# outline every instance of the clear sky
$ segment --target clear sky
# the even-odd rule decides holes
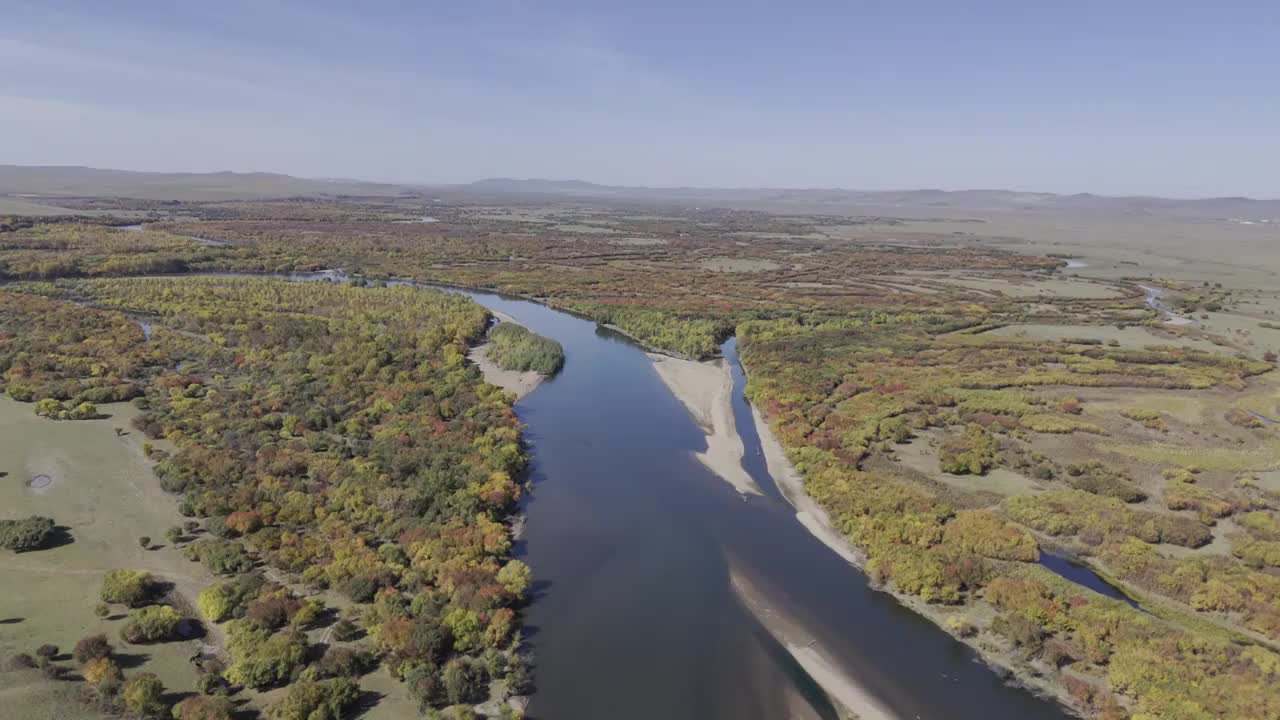
[[[358,3],[323,0],[0,1],[0,163],[59,164],[170,171],[265,170],[312,176],[419,182],[460,182],[491,176],[572,178],[619,184],[859,188],[999,188],[1120,194],[1280,196],[1280,4],[1272,0],[883,1],[538,0]]]

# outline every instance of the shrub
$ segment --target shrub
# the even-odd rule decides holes
[[[315,665],[320,678],[352,677],[358,677],[369,671],[374,663],[372,657],[368,652],[358,648],[330,647]]]
[[[209,622],[220,622],[230,617],[238,605],[240,598],[231,583],[224,582],[209,586],[200,592],[197,596],[197,607],[202,617]]]
[[[241,543],[227,540],[213,540],[193,543],[184,549],[184,554],[188,559],[200,562],[215,574],[234,575],[248,572],[254,568],[254,562]]]
[[[100,602],[95,605],[94,612],[95,615],[100,618],[104,618],[111,614],[110,608],[108,604],[104,602]]]
[[[154,582],[150,573],[141,570],[115,569],[107,572],[104,577],[101,590],[101,597],[104,602],[126,604],[131,606],[140,604],[148,600],[154,590]]]
[[[356,682],[347,678],[323,681],[300,681],[291,685],[285,697],[268,708],[266,715],[274,720],[340,720],[348,708],[355,703],[359,696],[359,687]]]
[[[197,679],[196,688],[197,692],[206,695],[225,694],[228,689],[228,684],[225,678],[219,672],[207,671]]]
[[[212,695],[202,694],[188,697],[177,704],[173,709],[173,720],[230,720],[233,716],[234,705],[227,697],[220,695]]]
[[[968,552],[995,559],[1034,562],[1039,556],[1037,543],[1029,533],[985,510],[960,511],[945,527],[943,540]]]
[[[425,713],[433,707],[444,704],[445,700],[444,689],[438,667],[431,665],[424,664],[415,666],[405,677],[405,681],[408,686],[410,694],[416,701],[421,712]]]
[[[302,667],[307,648],[305,638],[299,634],[274,634],[238,619],[228,625],[229,640],[227,646],[233,662],[224,675],[233,684],[259,689],[283,683],[289,680],[295,671]]]
[[[1132,408],[1121,412],[1121,415],[1126,418],[1140,423],[1145,427],[1163,432],[1167,431],[1168,427],[1166,422],[1158,412],[1143,408]]]
[[[166,530],[165,536],[170,544],[175,545],[181,541],[184,535],[183,534],[183,529],[177,526],[172,526]]]
[[[166,709],[162,699],[164,692],[164,687],[160,680],[153,673],[140,673],[128,679],[123,685],[120,695],[125,706],[132,714],[143,717],[157,716]]]
[[[513,599],[520,600],[524,599],[531,581],[531,572],[527,565],[520,561],[513,559],[507,563],[498,571],[496,579]]]
[[[528,694],[532,689],[532,678],[528,667],[528,663],[522,655],[517,654],[512,656],[509,662],[505,680],[507,689],[511,694],[520,695]]]
[[[95,419],[99,417],[96,406],[89,402],[83,402],[74,405],[70,402],[64,403],[52,398],[45,398],[35,403],[33,410],[36,415],[56,420],[76,420]]]
[[[945,623],[945,628],[951,633],[959,637],[965,638],[974,636],[977,632],[977,627],[968,619],[962,616],[957,615],[947,616]]]
[[[381,579],[377,576],[369,574],[361,574],[350,577],[342,584],[341,591],[354,602],[361,603],[368,603],[373,600],[377,592],[382,586]]]
[[[992,624],[993,631],[1009,639],[1016,646],[1023,649],[1030,657],[1037,654],[1042,650],[1044,635],[1044,630],[1034,622],[1019,613],[1004,613],[996,617]]]
[[[1020,419],[1023,426],[1035,432],[1057,434],[1066,434],[1078,431],[1101,435],[1106,433],[1103,429],[1095,424],[1059,415],[1047,413],[1026,414]]]
[[[19,553],[41,548],[49,541],[55,530],[55,523],[51,518],[40,516],[32,516],[19,520],[0,520],[0,547]]]
[[[1225,417],[1226,421],[1235,426],[1245,428],[1258,428],[1263,427],[1264,423],[1258,418],[1252,414],[1244,410],[1237,408],[1232,408],[1226,412]]]
[[[336,622],[333,628],[333,638],[341,642],[347,642],[357,639],[361,633],[360,628],[354,623],[348,619],[342,618]]]
[[[174,608],[166,605],[144,607],[132,614],[129,620],[121,630],[121,637],[127,642],[134,644],[156,642],[169,639],[173,636],[182,617]]]
[[[145,550],[150,548],[152,543],[152,539],[148,536],[140,536],[138,539],[139,546]]]
[[[36,649],[37,657],[51,660],[60,653],[58,646],[51,644],[43,644]]]
[[[245,619],[253,624],[269,629],[278,629],[288,623],[303,605],[302,601],[291,594],[286,589],[262,595],[248,603],[245,612]]]
[[[989,431],[977,424],[969,424],[963,434],[957,437],[953,436],[944,442],[939,454],[940,466],[944,472],[956,474],[984,474],[1001,460],[996,439]]]
[[[1139,487],[1132,482],[1127,474],[1122,471],[1111,468],[1097,461],[1090,461],[1085,463],[1067,466],[1067,473],[1070,478],[1067,482],[1074,487],[1092,494],[1118,498],[1127,503],[1143,501],[1147,497]]]
[[[99,686],[105,681],[113,683],[117,683],[123,680],[123,675],[120,669],[110,657],[96,657],[88,660],[81,669],[81,673],[86,683],[93,686]]]
[[[94,659],[112,657],[113,649],[105,634],[97,634],[84,637],[78,641],[74,647],[72,654],[74,660],[82,664]]]
[[[251,533],[262,527],[262,522],[261,515],[255,511],[236,511],[226,516],[224,523],[228,529],[238,535],[243,535]]]
[[[1250,541],[1234,544],[1232,550],[1233,554],[1251,567],[1257,568],[1272,567],[1280,567],[1280,542],[1274,541]]]
[[[442,682],[446,698],[452,704],[474,703],[483,700],[480,696],[483,684],[481,679],[468,659],[460,657],[449,661],[444,667],[442,675]]]

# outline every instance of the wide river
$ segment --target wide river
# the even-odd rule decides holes
[[[735,417],[747,450],[742,464],[766,494],[744,499],[691,455],[705,448],[704,434],[660,380],[643,351],[627,339],[587,321],[534,303],[481,292],[463,293],[565,346],[565,370],[516,404],[532,449],[532,481],[524,539],[518,549],[535,572],[535,598],[527,614],[525,634],[536,656],[536,686],[530,716],[552,719],[706,720],[710,718],[780,720],[800,701],[824,718],[837,716],[825,695],[737,599],[730,582],[730,564],[775,605],[814,635],[847,673],[903,720],[1033,720],[1068,717],[1058,706],[1003,683],[969,648],[870,585],[867,578],[806,531],[771,481],[742,388],[744,381],[732,340],[723,348],[735,368]]]

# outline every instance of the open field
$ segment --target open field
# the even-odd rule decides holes
[[[986,334],[997,336],[1033,340],[1045,340],[1068,341],[1082,338],[1116,344],[1122,347],[1139,349],[1154,345],[1168,345],[1191,348],[1208,352],[1221,352],[1221,348],[1210,341],[1198,338],[1172,336],[1149,327],[1135,326],[1117,327],[1113,325],[1059,325],[1037,324],[1012,324],[993,329]]]
[[[167,642],[142,646],[125,645],[118,637],[121,615],[99,620],[94,614],[103,573],[114,568],[145,569],[174,584],[176,592],[193,604],[196,594],[216,578],[200,565],[188,561],[162,538],[166,529],[182,523],[175,498],[161,491],[141,448],[140,435],[128,424],[138,411],[127,403],[101,406],[106,419],[59,422],[35,416],[31,405],[0,396],[0,492],[0,505],[6,517],[45,514],[67,528],[72,541],[58,547],[19,554],[0,552],[0,574],[5,578],[0,599],[0,618],[9,620],[0,636],[0,656],[33,651],[39,644],[52,643],[67,651],[83,636],[105,632],[131,669],[156,673],[169,689],[183,693],[194,688],[197,672],[187,659],[206,641]],[[52,479],[47,487],[36,489],[27,486],[31,478],[42,474]],[[145,534],[155,538],[156,548],[143,551],[137,538]],[[126,428],[128,435],[117,437],[115,427]]]

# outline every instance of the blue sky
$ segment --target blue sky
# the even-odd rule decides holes
[[[417,182],[457,182],[492,176],[575,178],[614,184],[885,188],[1001,188],[1120,194],[1280,196],[1280,3],[1127,0],[1059,2],[836,2],[506,1],[362,3],[224,0],[219,2],[0,2],[0,163],[84,165],[154,170],[269,170],[303,175]]]

